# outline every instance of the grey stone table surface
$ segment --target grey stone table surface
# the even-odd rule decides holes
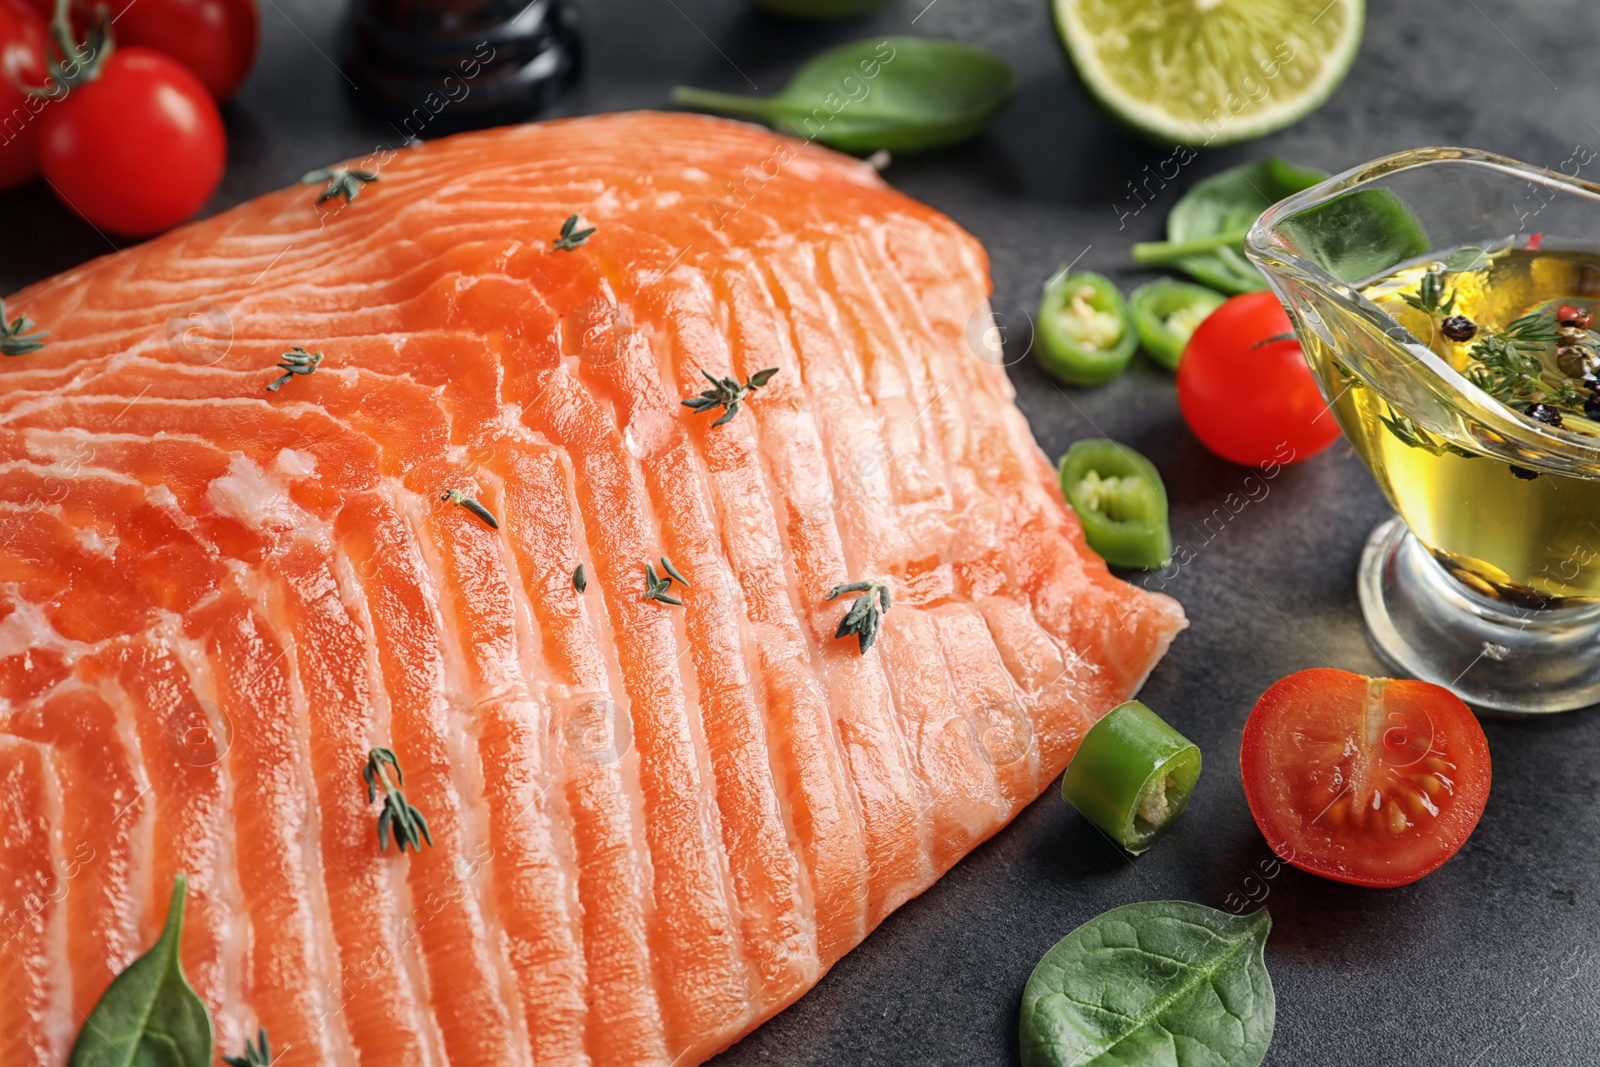
[[[1277,991],[1278,1024],[1268,1064],[1566,1065],[1600,1063],[1600,945],[1595,922],[1600,867],[1600,718],[1592,710],[1531,722],[1486,722],[1496,768],[1493,791],[1481,826],[1454,861],[1416,885],[1384,892],[1341,886],[1290,869],[1262,878],[1269,852],[1244,805],[1236,755],[1243,722],[1257,695],[1285,673],[1318,665],[1381,673],[1363,633],[1352,578],[1363,539],[1388,511],[1363,466],[1343,446],[1280,473],[1262,499],[1204,524],[1249,472],[1209,456],[1184,428],[1169,375],[1141,357],[1122,380],[1092,392],[1059,390],[1025,357],[1010,368],[1022,408],[1051,456],[1081,436],[1115,436],[1145,451],[1162,471],[1172,496],[1174,535],[1195,557],[1165,588],[1184,603],[1192,623],[1148,682],[1143,698],[1203,748],[1207,769],[1179,829],[1138,861],[1129,861],[1050,791],[924,895],[899,910],[800,1001],[717,1059],[716,1064],[1014,1064],[1019,994],[1035,961],[1061,935],[1110,906],[1175,897],[1223,908],[1245,896],[1265,901],[1275,922],[1266,953]],[[1555,169],[1580,146],[1600,146],[1600,6],[1584,0],[1418,0],[1375,4],[1352,74],[1320,112],[1259,143],[1203,154],[1137,214],[1128,186],[1171,153],[1120,134],[1086,99],[1056,45],[1045,0],[899,0],[855,23],[802,26],[769,18],[735,0],[586,0],[587,74],[554,114],[664,106],[671,84],[774,91],[800,61],[831,43],[881,33],[955,36],[1002,53],[1021,74],[1019,97],[985,135],[957,149],[894,161],[885,174],[893,184],[951,215],[987,244],[1012,356],[1024,351],[1041,281],[1060,263],[1073,260],[1130,284],[1128,243],[1160,235],[1166,211],[1187,181],[1263,152],[1335,170],[1393,151],[1431,143],[1483,147]],[[264,47],[253,77],[227,111],[231,165],[211,210],[288,183],[310,168],[397,141],[393,130],[356,112],[331,58],[339,6],[322,0],[262,0]],[[108,251],[106,242],[34,187],[0,196],[0,293]]]

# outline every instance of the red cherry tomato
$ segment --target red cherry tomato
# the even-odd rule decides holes
[[[1297,341],[1293,337],[1290,319],[1272,292],[1261,291],[1234,296],[1205,318],[1189,339],[1178,367],[1177,386],[1180,408],[1192,431],[1207,448],[1231,462],[1250,466],[1304,460],[1326,449],[1340,437],[1340,427],[1327,408]]]
[[[28,98],[22,87],[43,87],[45,83],[45,48],[47,36],[47,25],[34,11],[18,0],[0,0],[0,189],[10,188],[30,179],[38,171],[36,146],[40,125],[40,114],[47,101]]]
[[[1421,681],[1380,679],[1332,669],[1311,669],[1292,674],[1270,687],[1253,708],[1244,730],[1240,760],[1246,799],[1256,823],[1275,853],[1296,867],[1330,879],[1364,886],[1391,887],[1411,883],[1443,865],[1471,835],[1485,807],[1491,784],[1490,754],[1484,732],[1467,705],[1443,687]]]
[[[112,6],[124,8],[114,25],[117,41],[122,45],[150,47],[174,57],[195,74],[218,102],[229,98],[251,70],[258,46],[259,16],[254,0],[120,0]]]
[[[127,237],[149,236],[192,217],[204,204],[220,181],[226,154],[225,133],[215,104],[199,80],[174,59],[148,48],[116,48],[95,79],[76,86],[43,112],[39,145],[41,170],[61,199],[95,226]]]

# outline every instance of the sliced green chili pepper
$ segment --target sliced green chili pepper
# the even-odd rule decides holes
[[[1108,383],[1123,372],[1137,346],[1138,335],[1128,303],[1113,283],[1099,274],[1088,272],[1070,274],[1064,267],[1046,283],[1036,326],[1038,359],[1047,371],[1068,384],[1084,386]]]
[[[1223,295],[1205,287],[1172,279],[1160,279],[1139,287],[1131,294],[1130,303],[1140,340],[1145,350],[1161,364],[1175,371],[1188,340],[1200,323],[1226,299]]]
[[[1165,566],[1173,554],[1165,487],[1153,464],[1135,450],[1109,439],[1092,439],[1075,443],[1061,460],[1059,475],[1064,496],[1079,516],[1088,543],[1108,564],[1153,570]]]
[[[1128,701],[1111,710],[1088,731],[1062,779],[1063,797],[1132,854],[1143,852],[1180,817],[1201,772],[1201,751],[1140,701]]]

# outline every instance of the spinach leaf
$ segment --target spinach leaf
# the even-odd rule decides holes
[[[1265,908],[1241,917],[1185,901],[1158,901],[1115,907],[1075,929],[1046,953],[1030,977],[1023,996],[1020,1031],[1023,1067],[1144,1067],[1150,1065],[1257,1067],[1265,1055],[1275,1024],[1275,999],[1262,955],[1271,920]]]
[[[984,50],[955,41],[920,37],[890,37],[851,43],[826,51],[803,66],[784,89],[771,98],[750,97],[678,86],[671,93],[674,102],[699,109],[752,117],[776,128],[847,151],[865,153],[878,150],[913,151],[947,145],[977,135],[1016,93],[1016,73],[1004,60]]]
[[[1177,267],[1207,285],[1229,294],[1266,289],[1266,280],[1241,251],[1244,237],[1259,215],[1281,199],[1315,185],[1328,176],[1324,171],[1293,166],[1276,158],[1265,158],[1225,170],[1198,183],[1177,202],[1167,219],[1168,241],[1140,244],[1133,247],[1133,260],[1142,265],[1167,265]]]
[[[165,925],[157,943],[114,979],[86,1019],[70,1054],[69,1067],[210,1067],[213,1053],[212,1027],[207,1010],[184,977],[178,955],[187,889],[186,876],[179,874],[175,881]]]

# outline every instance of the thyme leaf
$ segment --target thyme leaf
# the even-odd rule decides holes
[[[698,412],[721,406],[726,412],[711,424],[713,428],[723,425],[729,421],[739,412],[739,404],[758,389],[768,384],[779,368],[774,367],[761,370],[750,376],[742,386],[732,377],[718,378],[702,368],[701,373],[712,384],[712,388],[692,397],[682,400],[681,404]]]
[[[395,753],[391,749],[378,747],[370,750],[367,763],[362,772],[366,785],[369,804],[375,802],[380,787],[384,794],[383,809],[378,818],[377,830],[380,850],[386,851],[391,830],[399,850],[403,854],[407,847],[419,852],[423,841],[432,846],[431,835],[423,814],[408,803],[398,786],[403,784],[403,775]],[[394,780],[392,784],[386,767],[393,767]]]
[[[575,230],[581,216],[574,214],[567,218],[561,228],[559,237],[552,242],[551,251],[573,251],[584,245],[589,238],[596,232],[596,227],[591,227],[581,230]]]
[[[642,599],[647,600],[654,600],[664,603],[679,606],[684,606],[682,601],[669,593],[673,580],[672,576],[664,577],[659,577],[656,573],[652,564],[645,563],[646,589]],[[662,561],[665,565],[665,556]]]
[[[486,507],[462,490],[452,489],[441,493],[440,500],[446,500],[457,506],[464,507],[479,518],[491,529],[498,530],[499,525],[495,517]]]
[[[258,1029],[258,1043],[254,1044],[247,1038],[245,1044],[245,1053],[239,1056],[221,1056],[222,1061],[230,1067],[271,1067],[272,1056],[265,1026]]]
[[[687,588],[691,586],[688,580],[678,571],[669,558],[664,555],[660,559],[663,569],[670,578],[675,580]]]
[[[867,580],[835,586],[824,599],[830,601],[850,593],[860,593],[842,619],[835,634],[836,640],[856,635],[860,653],[865,654],[874,642],[879,631],[882,615],[891,609],[890,588],[886,582]]]
[[[0,298],[0,355],[9,356],[20,356],[34,352],[44,347],[48,331],[35,331],[36,323],[22,314],[8,322],[4,301]]]
[[[340,166],[332,168],[320,168],[306,173],[300,180],[302,184],[316,184],[327,182],[326,186],[315,202],[319,205],[335,198],[343,198],[347,206],[357,198],[365,184],[379,181],[379,176],[376,172]]]
[[[580,563],[574,572],[572,579],[575,590],[581,594],[586,591],[587,583],[587,579],[584,565]]]
[[[300,346],[294,346],[291,351],[283,353],[277,366],[284,374],[266,387],[268,391],[276,392],[297,375],[308,375],[313,373],[325,358],[323,352],[310,352]]]

